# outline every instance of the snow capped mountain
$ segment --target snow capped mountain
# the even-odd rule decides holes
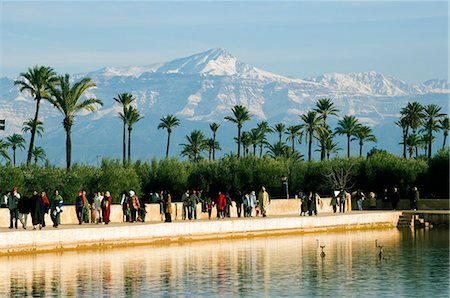
[[[388,75],[372,72],[341,74],[335,73],[304,79],[294,79],[264,71],[239,60],[225,49],[217,48],[164,63],[151,64],[147,66],[107,67],[95,71],[73,75],[74,80],[90,76],[98,86],[88,94],[103,100],[104,106],[93,114],[77,116],[74,130],[75,146],[79,146],[74,153],[76,159],[92,161],[96,155],[121,156],[120,122],[117,118],[118,107],[113,99],[119,93],[130,92],[136,96],[136,105],[145,118],[137,124],[133,131],[137,157],[144,158],[161,154],[164,150],[164,132],[156,130],[159,119],[166,114],[178,115],[183,124],[174,135],[174,144],[183,143],[182,138],[194,128],[202,128],[208,133],[208,123],[212,121],[221,122],[234,105],[241,104],[246,106],[254,117],[254,121],[266,120],[273,124],[277,122],[296,123],[300,114],[312,108],[316,100],[323,97],[331,97],[342,115],[354,114],[362,121],[376,127],[388,128],[395,133],[393,117],[397,117],[401,108],[412,99],[425,104],[431,102],[441,105],[447,113],[450,83],[444,80],[430,80],[421,85],[412,85]],[[7,133],[19,132],[23,121],[34,114],[34,101],[28,96],[19,92],[12,79],[0,77],[0,118],[7,118]],[[49,156],[59,156],[53,160],[63,160],[63,144],[64,134],[61,124],[61,115],[47,103],[43,102],[41,114],[45,121],[45,145]],[[232,138],[227,136],[235,133],[233,126],[223,122],[221,130],[228,143],[220,143],[227,153],[233,145]],[[379,142],[381,147],[385,142],[397,147],[398,140],[389,140],[387,134]],[[175,145],[173,155],[180,149]]]

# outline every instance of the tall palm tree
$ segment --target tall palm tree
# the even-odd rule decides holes
[[[221,150],[220,144],[212,138],[208,138],[210,139],[206,139],[205,142],[206,149],[208,150],[208,160],[211,161],[212,153],[216,150]]]
[[[123,163],[125,166],[126,158],[126,130],[127,110],[130,105],[135,99],[135,98],[132,94],[128,93],[121,93],[119,94],[118,94],[117,98],[113,98],[116,102],[120,104],[122,108],[122,112],[119,113],[119,117],[123,122]]]
[[[167,140],[166,155],[166,159],[167,159],[169,154],[170,138],[173,128],[174,128],[180,125],[180,120],[175,116],[169,114],[169,115],[160,119],[161,122],[159,124],[157,128],[160,129],[166,129],[168,134]]]
[[[21,73],[18,80],[13,83],[19,87],[20,92],[29,92],[36,102],[36,107],[35,111],[34,122],[37,123],[39,114],[40,103],[42,99],[48,99],[50,96],[50,87],[57,82],[57,77],[55,72],[51,67],[41,66],[36,65],[32,68],[28,68],[27,72]],[[31,131],[31,135],[29,147],[27,155],[27,165],[29,165],[31,161],[32,157],[32,152],[34,145],[35,136],[36,132],[36,126]]]
[[[377,142],[375,135],[373,135],[372,129],[368,126],[363,125],[359,125],[355,133],[355,138],[352,140],[358,140],[360,148],[359,149],[359,156],[362,157],[363,146],[364,142]]]
[[[132,162],[131,161],[131,137],[133,126],[133,125],[139,121],[143,118],[140,114],[139,110],[138,109],[131,106],[130,105],[127,109],[126,114],[126,123],[128,126],[128,163]]]
[[[22,132],[26,133],[30,131],[30,132],[34,130],[36,135],[37,135],[40,137],[42,137],[44,130],[43,122],[39,120],[38,119],[36,123],[34,120],[35,119],[28,119],[27,121],[23,122],[22,127]]]
[[[82,100],[81,98],[86,91],[96,86],[96,84],[89,78],[85,78],[71,85],[69,73],[64,76],[60,76],[56,86],[51,86],[51,91],[52,97],[48,99],[62,114],[64,116],[63,125],[66,132],[66,167],[69,171],[71,164],[71,156],[72,150],[71,135],[71,131],[76,113],[84,110],[92,112],[96,109],[96,105],[103,105],[103,103],[100,99],[92,98]]]
[[[4,140],[0,139],[0,156],[4,158],[6,162],[8,162],[10,161],[10,157],[8,151],[8,145]]]
[[[338,125],[335,130],[337,134],[342,135],[346,135],[347,137],[347,156],[349,159],[350,155],[350,150],[351,136],[354,136],[359,126],[360,125],[358,120],[355,116],[351,115],[352,116],[346,115],[344,118],[338,121]]]
[[[321,160],[324,160],[326,155],[326,151],[327,143],[329,139],[333,139],[334,135],[328,125],[323,123],[317,131],[316,138],[319,141],[320,149],[314,151],[320,151],[321,155]]]
[[[327,160],[331,159],[330,158],[331,153],[337,154],[341,149],[337,143],[335,142],[334,141],[332,136],[331,136],[326,140],[325,144]]]
[[[312,153],[312,141],[314,137],[315,133],[316,135],[319,130],[321,130],[321,126],[323,125],[323,119],[314,111],[308,111],[307,113],[300,116],[300,117],[303,122],[301,125],[302,130],[305,132],[305,136],[308,143],[308,161],[311,161]]]
[[[300,143],[301,143],[301,139],[303,135],[303,133],[301,130],[301,126],[299,125],[292,125],[288,127],[287,128],[285,133],[287,136],[287,141],[290,141],[291,143],[291,148],[294,152],[295,150],[295,141],[299,140],[297,141]]]
[[[210,124],[210,128],[213,133],[213,144],[215,144],[216,140],[216,135],[218,128],[219,130],[220,124],[214,122]],[[215,160],[215,151],[216,149],[214,145],[212,148],[212,159]]]
[[[447,136],[448,138],[448,134],[450,127],[449,118],[450,117],[446,116],[445,117],[439,120],[439,127],[443,132],[443,136],[444,136],[442,148],[445,148],[446,142]]]
[[[237,124],[238,131],[237,140],[238,148],[237,155],[238,159],[240,156],[241,136],[241,131],[243,124],[251,119],[251,116],[249,112],[245,106],[239,105],[237,105],[232,108],[233,117],[231,116],[226,116],[225,119],[226,120]]]
[[[241,143],[244,150],[243,152],[244,152],[243,156],[247,156],[249,153],[249,148],[252,144],[252,139],[251,132],[245,131],[243,131],[241,137]],[[236,140],[237,142],[237,139]]]
[[[278,133],[279,139],[280,144],[282,141],[282,136],[285,131],[286,127],[284,123],[278,123],[273,127],[273,131]]]
[[[416,134],[417,130],[422,124],[424,116],[424,108],[420,103],[416,102],[409,102],[406,107],[402,109],[401,113],[405,118],[407,122],[409,127],[413,130],[413,134]],[[416,158],[418,154],[418,150],[417,147],[415,148],[416,152]]]
[[[399,121],[395,122],[395,123],[398,127],[402,128],[403,141],[399,144],[403,144],[403,158],[406,158],[406,152],[407,148],[406,141],[408,137],[409,131],[409,126],[407,118],[403,116],[404,117],[401,117]],[[416,156],[417,158],[417,155]]]
[[[406,144],[409,155],[409,158],[412,158],[412,156],[415,150],[415,148],[417,148],[421,145],[421,141],[417,134],[409,134],[406,140]],[[417,157],[417,151],[416,153],[416,159]]]
[[[261,122],[257,124],[257,128],[260,132],[260,138],[259,145],[260,149],[259,156],[262,157],[263,148],[267,143],[266,138],[266,134],[268,133],[272,133],[272,130],[269,125],[267,121],[261,121]]]
[[[445,114],[440,112],[442,108],[434,104],[430,104],[424,107],[424,129],[426,130],[428,143],[428,150],[427,148],[428,155],[428,159],[431,159],[432,151],[432,144],[434,140],[433,133],[433,131],[438,131],[439,129],[438,120],[439,122],[440,118],[445,116]]]
[[[13,152],[13,164],[15,167],[16,163],[16,149],[25,149],[24,142],[25,144],[25,139],[20,135],[16,133],[15,133],[12,135],[7,137],[7,142],[8,146],[12,148]]]
[[[34,164],[37,164],[38,162],[38,160],[45,161],[47,160],[46,155],[46,154],[43,148],[39,146],[38,146],[34,148],[32,153],[34,160]]]
[[[253,128],[249,133],[249,137],[251,141],[251,145],[253,146],[253,155],[256,156],[256,148],[261,142],[264,138],[262,131],[258,128]]]
[[[203,132],[202,132],[198,130],[193,130],[189,136],[186,136],[187,143],[185,144],[180,144],[184,147],[181,153],[182,156],[185,156],[194,161],[200,161],[202,152],[206,149],[205,138]]]
[[[316,103],[316,108],[313,110],[316,112],[320,115],[323,120],[324,124],[326,124],[327,117],[331,115],[337,116],[337,113],[340,111],[336,108],[335,108],[334,104],[330,98],[321,98],[323,99],[319,99]]]

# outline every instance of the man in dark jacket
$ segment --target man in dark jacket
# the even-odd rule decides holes
[[[29,214],[31,209],[30,202],[31,200],[27,197],[21,197],[18,201],[18,210],[19,214],[18,218],[22,224],[23,229],[26,229],[27,224],[28,214]]]
[[[79,225],[81,225],[83,221],[83,216],[85,204],[85,201],[83,197],[83,193],[81,190],[75,201],[75,207],[77,216],[79,223]]]
[[[10,213],[10,224],[9,229],[16,228],[17,230],[18,212],[18,202],[20,198],[20,194],[17,192],[17,188],[15,187],[14,186],[12,193],[8,193],[8,205],[7,203]]]

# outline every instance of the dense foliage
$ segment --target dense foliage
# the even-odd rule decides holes
[[[252,156],[237,158],[232,156],[216,161],[202,160],[198,162],[182,161],[175,159],[152,160],[144,163],[140,162],[124,167],[120,160],[104,160],[99,168],[83,165],[75,165],[67,173],[65,169],[51,166],[14,167],[10,166],[0,166],[0,186],[3,191],[12,189],[15,184],[22,194],[29,195],[34,189],[51,193],[58,187],[67,204],[73,202],[79,190],[85,189],[89,195],[96,191],[111,191],[115,203],[119,202],[122,192],[133,189],[141,196],[148,198],[151,191],[168,190],[174,194],[176,201],[187,188],[202,189],[207,193],[213,193],[219,190],[230,192],[256,190],[262,185],[266,186],[273,197],[284,197],[286,188],[281,182],[281,176],[285,175],[288,179],[291,196],[299,191],[317,190],[324,195],[331,195],[333,188],[326,176],[336,169],[346,169],[351,173],[348,187],[352,189],[360,188],[366,191],[381,192],[383,188],[398,186],[405,195],[416,184],[424,197],[449,198],[449,150],[442,150],[428,162],[424,159],[405,159],[383,151],[373,153],[367,159],[359,158],[348,158],[308,162],[291,159],[266,157],[260,158]]]

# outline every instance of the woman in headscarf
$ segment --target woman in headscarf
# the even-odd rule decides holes
[[[109,191],[106,191],[105,195],[102,201],[102,202],[104,209],[104,220],[105,224],[108,224],[110,221],[110,212],[111,208],[112,198]]]

